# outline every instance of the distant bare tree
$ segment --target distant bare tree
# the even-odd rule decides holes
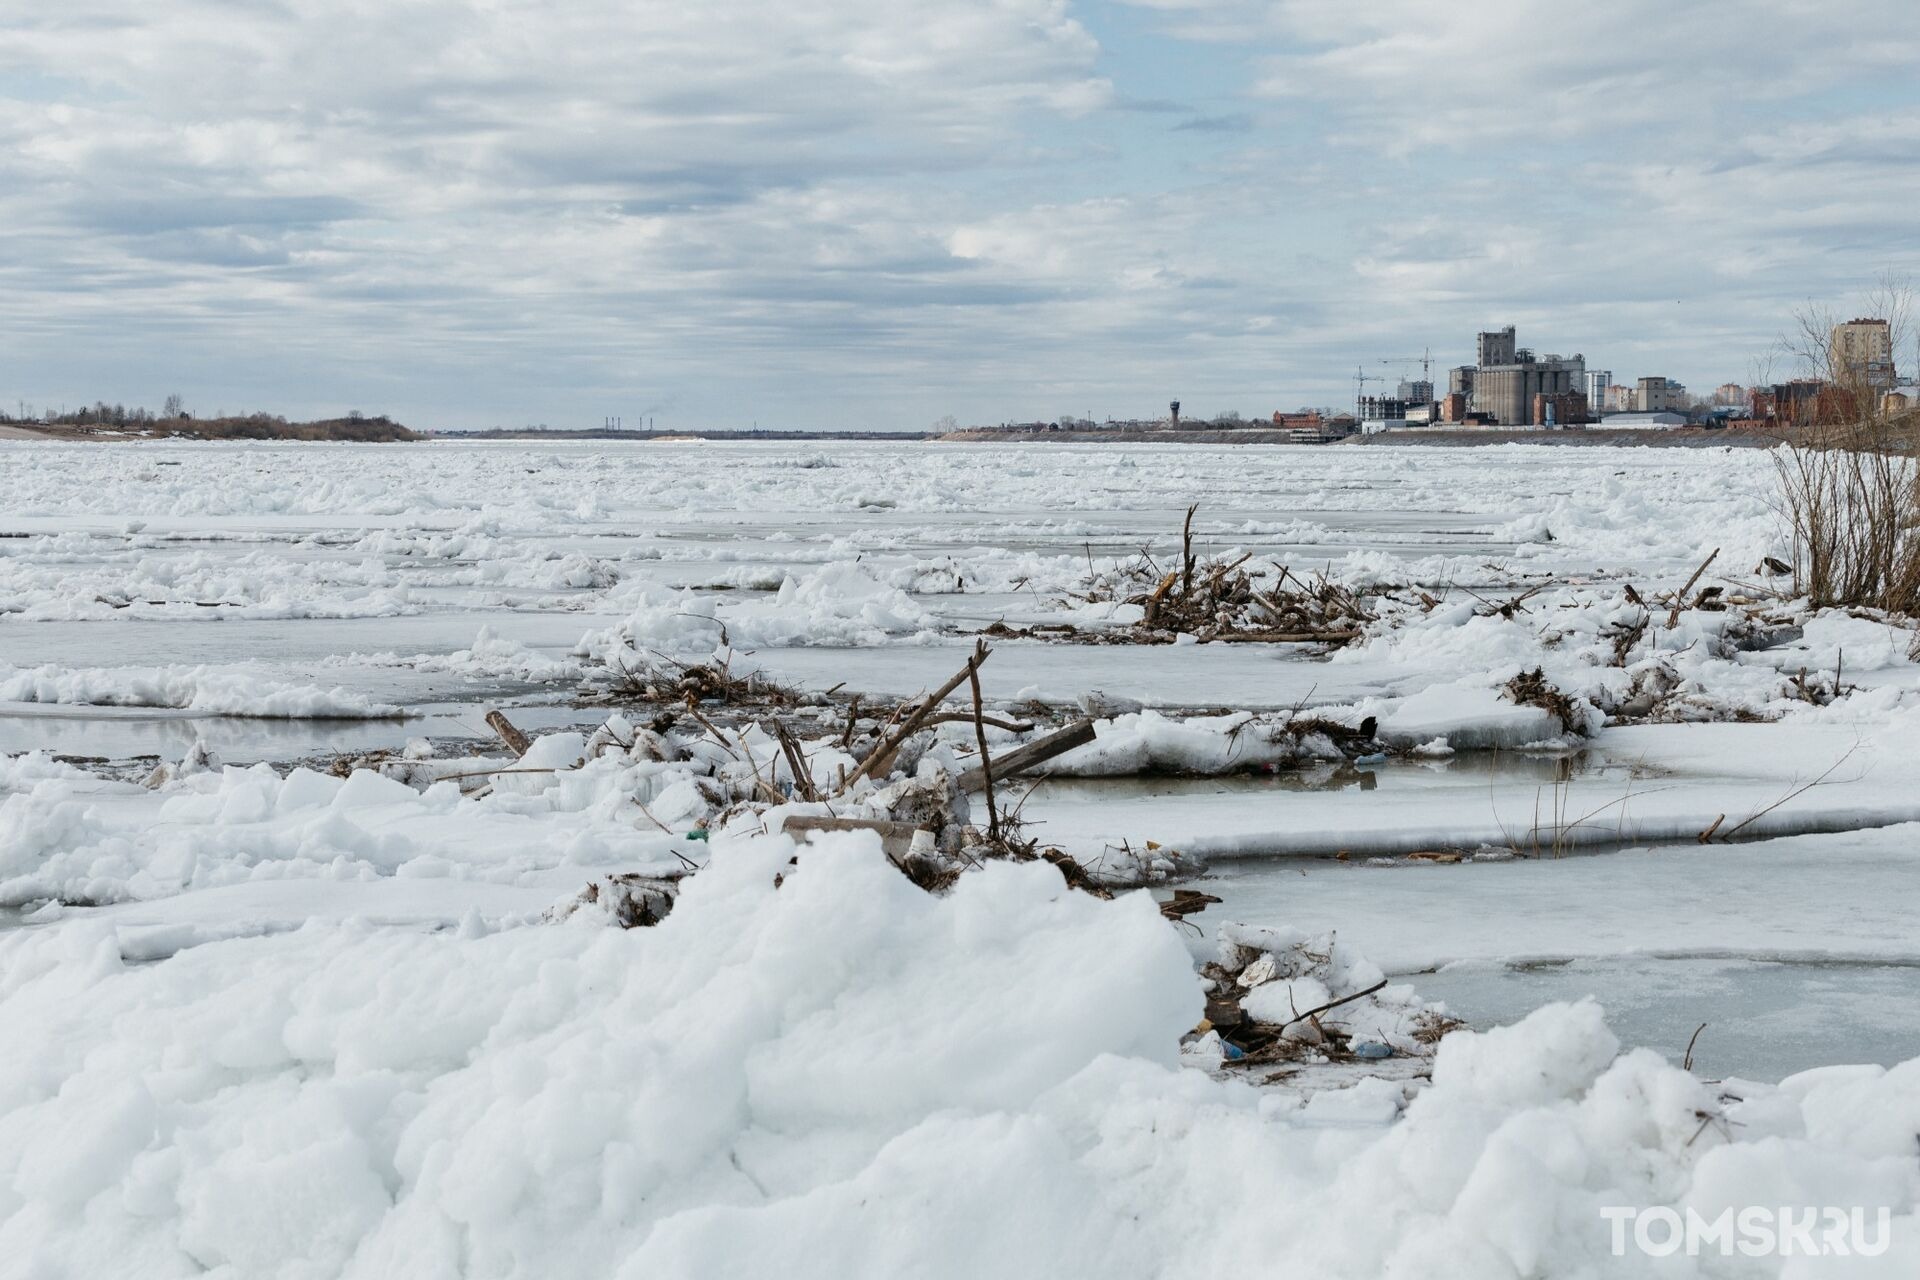
[[[1826,384],[1833,389],[1819,415],[1828,420],[1877,421],[1883,413],[1881,389],[1873,384],[1863,366],[1843,360],[1835,353],[1834,332],[1839,325],[1852,318],[1884,320],[1889,327],[1890,353],[1896,361],[1915,338],[1916,308],[1920,295],[1911,278],[1889,270],[1882,272],[1873,284],[1856,298],[1852,310],[1844,316],[1830,305],[1810,300],[1793,313],[1793,328],[1779,340],[1777,354],[1796,368],[1800,375]]]
[[[1910,278],[1883,273],[1846,317],[1811,301],[1795,313],[1795,330],[1781,340],[1779,352],[1820,383],[1810,419],[1794,423],[1802,429],[1772,456],[1779,474],[1778,504],[1791,532],[1796,587],[1818,606],[1868,606],[1911,617],[1920,614],[1920,528],[1911,517],[1920,504],[1920,459],[1913,453],[1913,424],[1889,412],[1888,401],[1867,368],[1835,351],[1834,326],[1854,317],[1886,321],[1894,360],[1914,337],[1917,292]]]
[[[183,397],[177,392],[169,394],[164,401],[163,410],[163,417],[170,419],[182,419],[188,416],[186,411]]]

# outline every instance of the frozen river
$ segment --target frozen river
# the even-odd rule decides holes
[[[1259,447],[514,443],[377,446],[0,444],[10,480],[0,522],[0,754],[45,750],[126,776],[204,745],[228,765],[316,763],[423,739],[457,752],[491,743],[482,710],[505,705],[527,730],[592,729],[606,713],[573,702],[608,634],[640,651],[696,655],[725,632],[743,659],[800,688],[901,698],[941,681],[983,626],[1114,625],[1080,595],[1090,571],[1138,557],[1172,564],[1186,505],[1197,502],[1196,549],[1357,584],[1408,580],[1468,610],[1462,627],[1391,634],[1333,657],[1304,645],[1089,646],[1002,639],[984,672],[990,699],[1185,712],[1409,708],[1436,688],[1545,661],[1575,645],[1550,628],[1594,611],[1571,597],[1503,620],[1471,617],[1475,600],[1542,582],[1598,593],[1683,579],[1711,548],[1738,574],[1778,546],[1763,457],[1748,451],[1589,448],[1440,450]],[[1040,836],[1086,846],[1152,840],[1212,860],[1218,919],[1334,930],[1477,1023],[1507,1021],[1548,1000],[1599,995],[1629,1039],[1673,1052],[1678,1031],[1711,1022],[1699,1059],[1713,1069],[1769,1079],[1821,1060],[1890,1060],[1920,1052],[1906,980],[1920,954],[1881,903],[1912,900],[1909,848],[1920,790],[1896,753],[1870,745],[1812,791],[1770,807],[1861,739],[1892,731],[1915,674],[1892,637],[1850,633],[1832,642],[1879,707],[1805,726],[1788,742],[1768,723],[1608,728],[1570,760],[1566,752],[1460,752],[1355,769],[1234,778],[1054,781],[1030,796],[1024,813]],[[490,895],[445,904],[537,908],[581,866],[615,858],[630,836],[569,814],[565,832],[524,835],[546,853],[476,869],[426,839],[353,875],[445,874],[494,882]],[[239,851],[197,873],[156,879],[115,857],[81,857],[89,892],[166,900],[166,929],[193,915],[195,886],[310,872],[299,856]],[[1578,833],[1594,856],[1433,867],[1363,865],[1430,847],[1538,849],[1541,807],[1602,814]],[[1692,677],[1710,694],[1762,706],[1779,671],[1836,661],[1813,636],[1791,653],[1735,655]],[[1785,838],[1692,857],[1635,852],[1761,811]],[[409,893],[393,918],[443,926],[461,912]],[[309,909],[286,893],[260,905],[259,928],[285,929]],[[15,853],[16,905],[33,906],[31,856]],[[310,900],[314,918],[355,914],[348,892]],[[1823,887],[1819,911],[1782,911],[1810,882]],[[139,805],[115,796],[96,811],[139,823]],[[1838,858],[1852,869],[1843,885],[1822,871]]]

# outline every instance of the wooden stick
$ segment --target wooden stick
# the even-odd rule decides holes
[[[1199,503],[1193,503],[1187,510],[1183,524],[1182,541],[1181,596],[1183,602],[1191,598],[1195,561],[1192,549],[1191,524]]]
[[[1718,555],[1720,549],[1716,547],[1693,573],[1679,592],[1670,597],[1676,611],[1684,607],[1686,597],[1694,585]],[[1670,621],[1670,626],[1675,624]]]
[[[1029,733],[1037,726],[1031,722],[1012,721],[989,715],[976,715],[971,712],[943,712],[928,718],[924,723],[923,728],[946,723],[965,721],[970,723],[978,719],[990,726],[1017,733]]]
[[[1280,1024],[1282,1031],[1291,1026],[1315,1017],[1330,1010],[1371,995],[1381,990],[1388,985],[1388,979],[1383,978],[1381,981],[1366,989],[1332,1001],[1297,1015],[1287,1022]]]
[[[848,786],[867,776],[892,757],[900,745],[930,717],[939,703],[962,684],[992,652],[984,642],[977,642],[975,653],[963,668],[929,696],[862,761],[848,778]]]
[[[776,717],[772,721],[775,733],[795,780],[795,788],[801,798],[812,803],[819,799],[804,753],[783,721]]]
[[[1094,741],[1096,736],[1091,719],[1083,719],[1005,754],[993,767],[993,776],[1003,780],[1011,778],[1070,750]],[[976,768],[962,772],[956,783],[963,790],[977,789],[987,781],[983,770]]]
[[[531,741],[526,734],[511,723],[502,711],[496,709],[488,712],[484,718],[486,723],[516,756],[523,756],[530,749]]]
[[[685,699],[685,709],[717,743],[725,751],[737,762],[741,757],[728,742],[723,732],[699,711],[696,700],[689,694]]]
[[[565,771],[557,768],[547,767],[502,767],[504,768],[461,772],[435,776],[432,781],[465,780],[481,777],[492,777],[507,774],[550,774]]]
[[[999,827],[993,787],[993,775],[985,729],[981,687],[978,677],[977,663],[970,660],[968,670],[973,700],[973,717],[980,757],[978,771],[981,776],[989,818],[988,834],[990,839],[998,841]]]

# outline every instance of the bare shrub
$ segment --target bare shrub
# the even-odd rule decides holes
[[[1887,423],[1864,422],[1815,432],[1775,452],[1780,506],[1792,532],[1795,584],[1816,607],[1869,607],[1910,616],[1920,614],[1920,463],[1911,450],[1911,432]]]

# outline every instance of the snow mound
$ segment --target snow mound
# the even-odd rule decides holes
[[[1384,1082],[1306,1098],[1265,1093],[1177,1066],[1173,1046],[1202,1010],[1187,951],[1144,894],[1105,903],[1070,891],[1047,865],[992,865],[934,897],[906,882],[865,836],[816,840],[793,866],[783,838],[725,844],[655,928],[534,927],[421,934],[348,925],[204,945],[157,964],[126,966],[107,932],[77,920],[0,937],[0,1019],[36,1052],[0,1058],[0,1250],[90,1275],[489,1276],[1212,1276],[1281,1256],[1298,1273],[1340,1278],[1450,1274],[1479,1277],[1639,1273],[1612,1258],[1602,1206],[1889,1205],[1910,1266],[1920,1182],[1909,1148],[1920,1101],[1920,1062],[1712,1088],[1645,1050],[1621,1056],[1596,1004],[1547,1006],[1516,1026],[1442,1041],[1429,1087],[1409,1102]],[[1781,1274],[1782,1259],[1752,1259],[1743,1275]]]

